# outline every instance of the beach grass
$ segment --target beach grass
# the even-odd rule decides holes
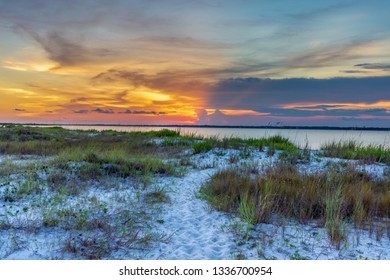
[[[275,214],[288,219],[295,219],[303,224],[314,221],[327,229],[331,240],[337,245],[347,237],[344,229],[345,223],[353,223],[357,229],[367,228],[373,232],[378,225],[383,226],[381,222],[387,220],[390,215],[390,182],[389,177],[382,179],[374,179],[362,172],[357,171],[350,167],[341,171],[332,167],[316,173],[299,172],[296,166],[284,161],[279,162],[267,168],[264,173],[254,176],[246,170],[231,169],[221,170],[214,174],[201,190],[202,197],[209,201],[216,209],[228,212],[235,212],[252,224],[261,223],[270,223]]]
[[[321,146],[320,150],[322,156],[339,158],[356,160],[360,160],[367,163],[372,163],[376,162],[385,164],[390,165],[390,149],[380,145],[375,146],[373,145],[364,146],[353,140],[342,142],[337,142],[335,141],[327,143]]]
[[[47,156],[56,155],[65,150],[82,149],[91,149],[95,148],[100,149],[114,150],[120,148],[124,149],[129,152],[136,152],[144,154],[152,154],[157,152],[158,148],[156,144],[149,140],[158,138],[167,139],[171,139],[179,136],[179,131],[164,129],[158,131],[140,132],[121,132],[110,130],[99,131],[93,130],[69,130],[59,127],[38,127],[14,125],[9,125],[4,127],[0,127],[0,154],[25,155],[34,155]],[[158,152],[163,153],[165,149],[159,149]]]
[[[262,151],[267,148],[268,151],[273,150],[271,151],[279,150],[291,152],[297,151],[298,147],[291,142],[288,138],[278,135],[274,136],[261,138],[250,138],[246,139],[238,138],[224,138],[220,139],[216,137],[205,138],[193,144],[193,148],[195,154],[207,152],[213,148],[230,149],[242,149],[246,147],[252,147]]]

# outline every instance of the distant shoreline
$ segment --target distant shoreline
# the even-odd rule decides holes
[[[256,129],[296,129],[319,130],[341,130],[364,131],[390,131],[390,126],[389,128],[377,127],[344,127],[322,126],[261,126],[236,126],[214,125],[179,125],[175,124],[163,125],[154,125],[142,124],[144,125],[136,124],[50,124],[28,123],[0,123],[0,126],[7,125],[15,125],[38,126],[93,126],[108,127],[112,126],[119,127],[164,127],[181,128],[179,127],[188,128],[219,128]]]

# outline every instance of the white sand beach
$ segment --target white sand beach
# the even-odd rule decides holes
[[[198,196],[199,188],[217,170],[251,164],[262,172],[263,168],[277,159],[278,152],[270,158],[265,152],[251,151],[250,156],[231,163],[231,158],[239,155],[240,151],[232,150],[214,149],[206,153],[191,155],[191,165],[182,177],[154,176],[151,180],[150,188],[165,189],[169,201],[152,205],[141,198],[147,194],[147,190],[140,189],[137,184],[127,179],[96,182],[84,192],[75,197],[67,197],[60,203],[55,204],[56,209],[74,207],[82,211],[91,209],[91,202],[103,204],[109,212],[124,211],[131,206],[135,213],[141,209],[146,212],[144,224],[140,228],[140,234],[153,234],[156,238],[146,246],[139,248],[118,243],[110,247],[110,252],[103,259],[161,259],[166,260],[179,259],[183,260],[262,259],[390,259],[390,237],[384,233],[380,240],[375,232],[355,228],[347,223],[344,230],[348,232],[348,240],[342,243],[339,249],[331,242],[325,229],[317,226],[314,222],[303,225],[293,220],[281,222],[276,216],[274,222],[266,224],[249,225],[236,215],[217,211]],[[14,203],[1,201],[0,217],[3,222],[0,234],[0,259],[72,259],[81,257],[64,250],[64,243],[71,238],[76,239],[86,235],[90,237],[98,234],[98,230],[92,229],[88,232],[84,232],[55,227],[42,227],[45,211],[53,211],[50,200],[45,201],[41,196],[18,201]],[[373,177],[382,177],[388,168],[381,164],[360,164],[356,161],[356,168],[363,170]],[[300,164],[299,169],[311,172],[321,169],[329,162],[347,161],[338,159],[321,158],[306,164]],[[6,188],[23,180],[22,175],[13,175],[7,179],[2,178],[0,190],[3,196]],[[12,162],[19,164],[31,162],[30,158],[18,159],[2,156],[1,164]],[[43,178],[47,175],[42,172],[38,175]],[[44,158],[32,160],[45,162]],[[92,209],[88,215],[95,215]]]

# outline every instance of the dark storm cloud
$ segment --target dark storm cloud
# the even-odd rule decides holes
[[[315,103],[319,104],[346,103],[372,103],[390,99],[390,77],[371,77],[367,78],[343,78],[321,79],[308,79],[304,78],[282,79],[237,78],[223,80],[216,84],[212,91],[209,98],[209,104],[211,108],[230,109],[249,109],[260,112],[267,108],[273,108],[292,103],[296,104]]]

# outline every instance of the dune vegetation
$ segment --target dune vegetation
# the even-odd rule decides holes
[[[68,130],[60,127],[34,127],[15,125],[0,126],[0,202],[2,206],[0,214],[0,236],[7,236],[8,245],[1,249],[0,258],[6,258],[21,249],[28,241],[20,239],[23,234],[47,234],[46,229],[59,235],[57,243],[63,258],[97,259],[112,258],[141,258],[158,243],[169,243],[169,236],[163,234],[156,229],[164,226],[163,209],[174,203],[170,197],[168,185],[172,178],[185,177],[190,170],[213,169],[212,173],[202,185],[196,197],[205,200],[216,210],[233,214],[245,221],[249,227],[261,224],[275,223],[281,226],[292,219],[303,225],[313,223],[326,230],[330,240],[338,250],[348,239],[349,232],[347,225],[352,225],[358,230],[366,230],[378,240],[390,237],[390,150],[383,147],[364,147],[354,142],[324,144],[319,151],[312,151],[307,147],[298,147],[286,138],[279,136],[257,139],[223,138],[207,138],[196,135],[184,135],[178,130],[165,129],[147,132],[87,131]],[[369,164],[379,165],[384,174],[367,173],[363,167]],[[154,184],[157,178],[167,183],[163,185]]]

